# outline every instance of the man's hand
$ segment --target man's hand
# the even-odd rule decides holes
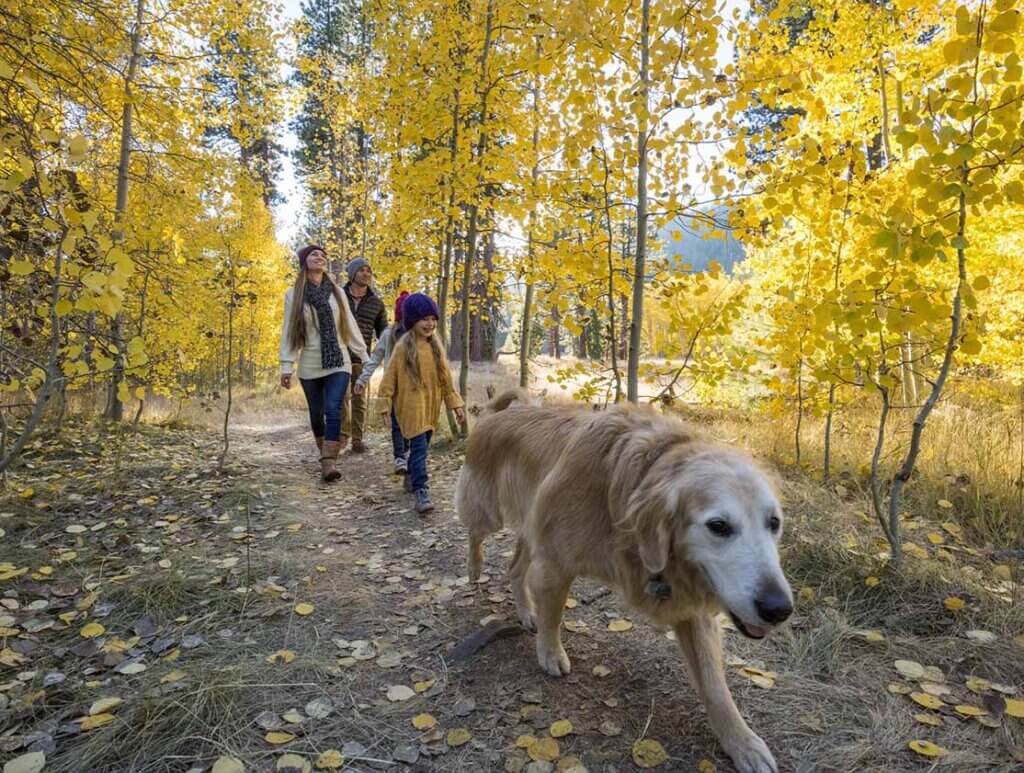
[[[353,394],[358,395],[362,394],[365,390],[365,386],[362,384],[357,382],[353,387]]]
[[[460,407],[455,409],[454,412],[457,420],[460,425],[466,425],[466,415],[464,409]]]
[[[389,429],[391,429],[391,421],[390,410],[386,411],[382,411],[381,414],[385,426]]]
[[[282,387],[286,389],[290,389],[292,384],[292,378],[291,374],[282,374],[280,378],[280,383]]]

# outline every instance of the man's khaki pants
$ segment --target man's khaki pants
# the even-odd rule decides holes
[[[362,440],[366,416],[366,401],[367,395],[366,391],[358,395],[354,394],[352,388],[362,371],[362,363],[352,363],[352,372],[350,382],[350,388],[346,391],[343,406],[342,437],[350,437],[354,440]]]

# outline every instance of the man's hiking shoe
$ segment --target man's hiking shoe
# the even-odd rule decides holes
[[[407,459],[403,456],[394,458],[394,474],[399,475],[406,475],[408,472],[408,466]]]
[[[415,501],[415,509],[417,513],[424,514],[434,510],[434,506],[430,500],[427,489],[420,489],[415,492],[416,503]]]

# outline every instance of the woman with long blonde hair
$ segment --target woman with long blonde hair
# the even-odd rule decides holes
[[[462,399],[455,389],[440,336],[436,331],[439,313],[436,303],[424,293],[414,293],[406,298],[402,305],[402,321],[407,331],[396,345],[379,391],[385,422],[390,424],[392,407],[402,435],[409,444],[407,484],[415,496],[415,510],[421,514],[434,510],[428,492],[427,452],[443,403],[455,412],[460,423],[465,423]]]
[[[338,479],[341,475],[336,468],[336,460],[342,448],[341,435],[341,405],[353,370],[349,349],[363,360],[367,359],[366,348],[350,308],[339,287],[328,275],[326,251],[318,245],[309,245],[298,251],[299,269],[293,286],[286,292],[280,345],[281,385],[287,389],[291,388],[295,368],[308,405],[311,426],[320,455],[321,477],[326,483]]]

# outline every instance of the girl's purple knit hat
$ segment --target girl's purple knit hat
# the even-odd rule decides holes
[[[405,328],[409,331],[418,321],[431,316],[439,319],[440,313],[437,305],[433,299],[423,293],[413,293],[404,299],[402,306],[402,321]]]

